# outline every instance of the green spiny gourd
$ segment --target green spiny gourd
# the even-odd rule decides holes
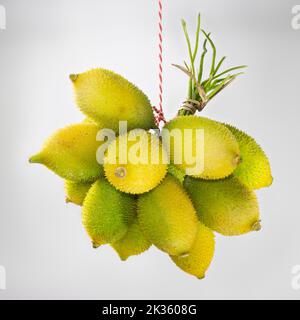
[[[88,192],[92,185],[92,183],[86,182],[88,183],[82,182],[76,182],[68,180],[65,180],[65,185],[64,183],[65,188],[66,198],[66,202],[68,203],[70,202],[80,206],[82,205],[85,198]]]
[[[208,181],[200,179],[196,179],[189,177],[185,178],[184,185],[193,202],[194,206],[196,209],[200,220],[208,227],[215,231],[227,236],[239,235],[247,233],[251,231],[256,231],[260,230],[260,223],[258,202],[254,192],[241,183],[239,179],[231,175],[229,178],[218,181]]]
[[[84,201],[82,209],[82,220],[86,231],[94,244],[112,243],[119,240],[124,237],[128,230],[129,225],[131,224],[136,214],[136,201],[132,196],[118,191],[108,182],[104,179],[100,179],[93,184]]]
[[[142,229],[147,239],[161,250],[166,252],[171,255],[182,255],[188,253],[193,243],[197,231],[198,221],[196,212],[191,201],[178,180],[168,174],[163,182],[157,187],[149,192],[139,196],[138,203],[138,218]]]

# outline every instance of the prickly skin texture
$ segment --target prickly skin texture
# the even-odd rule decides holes
[[[161,250],[166,252],[171,255],[181,255],[189,252],[197,232],[198,220],[196,212],[190,199],[178,181],[173,177],[168,175],[159,186],[148,193],[139,196],[138,203],[138,217],[140,225],[144,233],[148,240]]]
[[[92,124],[97,125],[102,128],[104,128],[106,127],[102,124],[100,125],[95,122],[95,121],[90,118],[86,117],[82,122],[82,123],[87,124]]]
[[[232,176],[223,180],[217,181],[208,181],[200,179],[196,179],[189,177],[185,177],[184,186],[191,198],[200,220],[209,228],[226,236],[231,236],[244,234],[255,230],[259,222],[259,209],[257,199],[255,193],[240,182],[237,177]]]
[[[142,231],[136,217],[133,222],[129,227],[127,232],[123,238],[111,244],[111,245],[118,254],[121,260],[125,261],[131,256],[138,255],[148,250],[151,244],[145,237]]]
[[[240,153],[238,144],[233,134],[224,125],[203,117],[193,116],[178,116],[166,124],[164,128],[170,130],[175,129],[179,129],[184,137],[184,129],[193,129],[193,138],[185,139],[182,144],[182,150],[191,143],[194,157],[196,154],[196,129],[204,129],[204,155],[202,155],[204,162],[198,158],[198,162],[202,163],[203,170],[196,174],[192,174],[192,176],[204,179],[213,180],[225,178],[231,174],[236,168],[239,162],[239,157]],[[180,149],[174,147],[174,140],[172,138],[170,148],[170,158],[173,163],[177,156],[180,158],[183,154]],[[188,168],[194,167],[196,163],[192,164],[188,164],[183,160],[183,164],[176,164],[179,168],[185,171]],[[198,144],[201,153],[202,148]],[[164,131],[161,135],[165,136]]]
[[[240,130],[230,125],[225,126],[233,133],[239,144],[241,155],[241,162],[238,166],[234,172],[234,175],[238,177],[246,186],[253,190],[262,188],[270,186],[272,184],[273,180],[269,161],[266,155],[262,149],[253,138]]]
[[[97,133],[100,129],[97,125],[82,123],[80,124],[74,124],[59,130],[47,140],[43,147],[42,151],[30,158],[30,163],[39,163],[44,165],[63,178],[68,180],[82,182],[93,182],[101,176],[103,175],[103,166],[98,163],[96,157],[96,152],[103,142],[96,141],[96,137]]]
[[[111,71],[103,69],[97,68],[77,75],[72,79],[77,103],[83,113],[101,125],[105,124],[105,128],[109,128],[117,131],[119,126],[119,121],[124,120],[128,120],[128,129],[140,128],[147,129],[156,128],[152,109],[149,100],[143,92],[134,85],[121,76]]]
[[[170,164],[169,163],[168,169],[168,173],[178,180],[181,183],[179,184],[183,184],[183,183],[185,176],[185,172],[181,169],[174,165]]]
[[[104,169],[105,175],[109,182],[117,189],[125,193],[138,194],[142,194],[151,190],[157,186],[164,178],[167,172],[167,155],[158,137],[143,130],[139,129],[135,129],[124,135],[120,136],[109,145],[104,162]],[[128,161],[119,159],[120,149]],[[116,173],[120,170],[125,170],[125,175],[120,176]],[[139,159],[132,159],[130,154],[138,155]],[[152,154],[157,159],[157,163],[152,163]],[[151,146],[151,141],[153,142],[152,147]]]
[[[66,202],[71,202],[77,205],[81,206],[88,192],[92,185],[92,183],[86,183],[70,181],[66,179],[64,184],[66,196]]]
[[[205,274],[210,265],[214,255],[215,245],[215,238],[213,232],[203,224],[200,221],[198,225],[198,230],[193,244],[189,253],[187,256],[171,256],[171,258],[176,265],[181,269],[189,274],[193,275],[202,280],[205,276]]]
[[[84,201],[82,209],[82,221],[86,231],[93,242],[98,244],[111,243],[120,240],[126,233],[136,214],[136,201],[132,196],[119,192],[104,179],[102,179],[95,182],[89,191]]]

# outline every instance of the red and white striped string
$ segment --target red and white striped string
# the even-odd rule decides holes
[[[158,126],[159,126],[161,122],[166,122],[163,111],[163,6],[162,1],[164,0],[158,0],[158,4],[159,10],[158,15],[159,13],[159,34],[158,32],[159,40],[159,107],[153,107],[154,112],[155,111],[156,115],[155,119]]]

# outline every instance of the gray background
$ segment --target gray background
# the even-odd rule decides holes
[[[112,69],[139,85],[150,97],[153,104],[157,104],[157,2],[148,0],[87,0],[29,0],[25,1],[1,0],[7,11],[7,30],[0,32],[1,181],[0,224],[0,264],[7,269],[7,289],[0,292],[0,298],[83,299],[184,299],[235,298],[244,299],[281,298],[300,299],[300,292],[292,289],[292,266],[300,264],[299,153],[299,118],[300,32],[291,28],[291,9],[298,1],[280,0],[179,0],[165,1],[164,27],[165,31],[165,86],[164,103],[167,117],[173,116],[186,95],[186,76],[171,67],[171,63],[180,63],[188,57],[180,25],[180,18],[185,17],[191,27],[195,27],[196,13],[202,11],[205,28],[212,32],[220,53],[227,55],[231,65],[248,64],[248,72],[210,104],[203,114],[209,117],[234,124],[255,136],[270,157],[275,180],[273,187],[259,192],[263,227],[261,232],[234,238],[217,237],[215,258],[205,280],[198,281],[177,269],[166,255],[154,248],[140,256],[131,258],[125,263],[120,261],[110,247],[93,250],[81,224],[79,207],[64,204],[63,181],[43,167],[28,164],[28,156],[37,151],[46,137],[59,128],[83,118],[75,105],[68,75],[99,66]]]

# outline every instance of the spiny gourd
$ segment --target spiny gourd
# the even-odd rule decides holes
[[[93,182],[103,174],[103,166],[98,163],[96,157],[96,151],[102,143],[95,140],[99,127],[92,124],[82,123],[68,126],[58,131],[47,140],[43,148],[40,152],[29,159],[30,163],[39,163],[44,165],[63,178],[68,180],[82,182]]]
[[[157,247],[171,255],[182,255],[188,253],[192,245],[197,232],[198,221],[196,212],[191,201],[178,181],[173,177],[168,175],[160,185],[149,192],[139,196],[138,203],[138,216],[139,222],[144,233],[149,241]]]
[[[123,192],[134,194],[142,194],[156,187],[163,179],[167,172],[167,155],[158,137],[141,129],[136,129],[120,136],[109,145],[104,161],[104,167],[105,175],[109,182],[117,189]]]
[[[135,218],[128,228],[128,230],[124,237],[117,241],[111,244],[111,245],[115,250],[118,254],[121,260],[125,261],[131,256],[138,255],[149,249],[151,244],[145,237],[138,222],[137,218]]]
[[[230,175],[236,168],[240,160],[240,152],[238,144],[234,136],[229,129],[222,125],[206,118],[191,115],[189,116],[179,116],[167,123],[164,128],[162,133],[163,141],[171,141],[167,148],[169,149],[171,162],[183,170],[185,170],[187,175],[191,175],[199,178],[212,180],[224,178]],[[191,156],[194,157],[192,164],[186,160],[187,154],[186,150],[192,151]],[[199,169],[191,174],[186,169],[195,168],[198,163]],[[182,141],[173,138],[169,140],[169,137],[177,136],[179,132]],[[201,131],[202,130],[205,139],[201,140]],[[196,136],[198,131],[200,135],[198,139]],[[192,134],[187,136],[188,132]]]
[[[227,236],[241,235],[252,231],[256,231],[260,230],[260,223],[258,202],[254,192],[241,183],[237,177],[231,176],[230,177],[219,181],[209,181],[187,177],[185,179],[184,184],[185,188],[190,196],[197,211],[200,220],[208,227],[215,231]]]
[[[251,189],[258,189],[270,186],[272,184],[273,180],[269,161],[265,153],[262,149],[253,138],[242,131],[230,125],[226,124],[226,127],[233,133],[239,144],[241,155],[241,162],[234,172],[234,175],[238,177],[245,185]]]
[[[177,266],[186,272],[197,277],[197,278],[202,279],[205,277],[205,274],[210,265],[214,255],[215,245],[215,241],[213,232],[203,224],[199,221],[197,233],[193,244],[188,255],[184,256],[171,256],[171,258]]]
[[[84,201],[82,209],[82,221],[86,231],[94,244],[98,244],[111,243],[119,240],[124,237],[128,230],[129,226],[132,222],[136,214],[136,201],[132,196],[118,191],[104,179],[98,179],[93,185],[89,191]]]
[[[260,229],[259,210],[257,200],[253,190],[270,185],[272,181],[270,166],[265,154],[252,138],[234,127],[193,115],[201,110],[239,75],[236,71],[246,66],[237,66],[221,71],[225,57],[217,61],[216,48],[210,35],[201,28],[201,20],[198,14],[195,48],[192,48],[185,20],[182,24],[189,49],[190,63],[183,66],[174,65],[189,76],[188,95],[178,112],[178,116],[166,124],[163,130],[152,134],[149,129],[156,129],[164,118],[161,108],[152,108],[157,113],[155,119],[149,101],[145,94],[134,85],[119,75],[104,69],[94,69],[81,74],[73,74],[69,77],[73,83],[77,103],[86,118],[79,124],[70,126],[55,133],[46,143],[42,151],[30,158],[30,162],[42,163],[65,179],[67,200],[82,206],[82,222],[94,248],[109,243],[123,260],[146,251],[152,244],[169,255],[176,265],[184,271],[199,278],[203,278],[214,254],[214,235],[211,229],[225,235],[238,235]],[[212,51],[212,62],[208,72],[204,69],[208,44]],[[202,53],[196,67],[200,34],[205,36]],[[142,142],[130,141],[126,146],[125,139],[130,134],[132,138],[143,136]],[[133,156],[128,162],[122,160],[122,155]],[[111,162],[110,154],[117,156],[115,162]],[[168,163],[167,155],[171,157],[171,164]],[[149,140],[156,142],[149,147]],[[158,156],[158,163],[152,160]],[[103,137],[105,141],[97,143]]]
[[[134,85],[121,76],[111,71],[99,68],[96,68],[80,74],[73,74],[69,76],[73,83],[76,100],[79,107],[83,113],[101,125],[105,124],[107,128],[117,131],[119,126],[119,121],[124,120],[128,121],[128,129],[141,128],[146,129],[155,128],[155,122],[150,102],[146,95]]]
[[[81,206],[88,192],[92,185],[92,183],[76,182],[68,180],[65,180],[65,182],[64,187],[65,185],[66,201],[67,203],[70,202],[78,205]]]

